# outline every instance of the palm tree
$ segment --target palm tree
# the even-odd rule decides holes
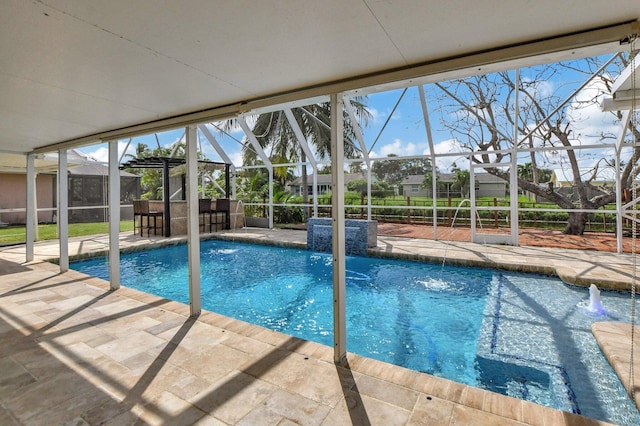
[[[304,205],[308,202],[308,188],[306,162],[306,154],[297,141],[293,130],[283,111],[277,111],[259,115],[252,130],[262,148],[271,147],[271,158],[284,162],[302,162],[302,196]],[[293,109],[292,113],[303,135],[313,148],[321,159],[328,159],[331,149],[331,141],[330,122],[331,112],[329,103],[321,103]],[[356,140],[354,128],[347,114],[343,111],[345,117],[344,136],[344,156],[352,158],[359,158],[361,154],[356,146]],[[350,100],[357,117],[365,126],[371,116],[364,103],[365,97],[357,97]],[[243,150],[244,164],[254,164],[257,160],[257,154],[250,145],[245,143]]]

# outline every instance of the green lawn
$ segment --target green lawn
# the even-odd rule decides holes
[[[97,223],[79,223],[69,224],[69,237],[83,236],[87,235],[104,234],[109,233],[109,226],[107,222],[101,222]],[[7,244],[24,243],[26,240],[26,230],[24,225],[22,226],[12,226],[4,228],[0,228],[0,244]],[[57,239],[57,224],[45,224],[38,227],[39,236],[39,240]],[[133,230],[133,220],[121,221],[120,226],[120,231]]]

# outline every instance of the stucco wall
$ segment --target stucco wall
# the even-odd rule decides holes
[[[0,173],[0,209],[14,209],[19,208],[26,209],[26,175],[22,174]],[[53,195],[55,191],[54,182],[55,175],[39,174],[36,178],[36,195],[38,208],[49,208],[53,207]],[[26,212],[11,212],[9,213],[0,213],[0,221],[12,224],[24,224],[26,220]],[[40,223],[51,222],[53,215],[53,211],[38,212],[38,219]]]

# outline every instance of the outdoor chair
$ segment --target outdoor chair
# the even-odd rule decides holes
[[[157,218],[163,219],[163,213],[159,211],[150,211],[148,200],[133,200],[134,212],[134,235],[136,231],[137,216],[140,218],[140,236],[143,236],[143,230],[146,229],[148,237],[152,228],[155,236],[157,234],[157,230],[160,229],[162,235],[162,222],[158,225]],[[151,218],[153,218],[153,225],[151,225]],[[146,225],[145,222],[145,217],[146,219]]]
[[[215,208],[211,210],[212,217],[216,220],[213,221],[211,226],[215,226],[216,232],[218,229],[218,225],[220,224],[224,225],[223,229],[230,229],[230,198],[221,198],[216,200],[216,204]],[[224,221],[220,222],[219,218],[219,214],[224,214]]]

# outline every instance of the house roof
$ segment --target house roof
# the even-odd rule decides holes
[[[98,162],[91,162],[79,166],[68,169],[68,174],[71,175],[94,176],[108,176],[109,173],[108,166]],[[130,177],[141,178],[137,175],[120,169],[120,177]]]
[[[317,183],[321,185],[332,185],[332,174],[317,174]],[[366,174],[353,174],[345,173],[344,178],[345,185],[346,184],[353,180],[360,179],[367,179]],[[298,186],[302,184],[302,177],[298,177],[289,185],[294,186]],[[313,185],[313,175],[307,175],[308,185]],[[372,176],[372,182],[376,182],[376,177]]]
[[[169,2],[118,0],[88,2],[84,0],[12,1],[0,1],[0,152],[46,152],[57,148],[112,140],[184,125],[213,121],[282,104],[313,103],[331,93],[363,93],[469,75],[626,49],[619,41],[637,31],[640,3],[635,0],[604,2],[600,0],[515,2],[511,0],[430,2],[410,0],[241,1],[211,2],[196,0]]]
[[[481,183],[506,183],[504,180],[494,175],[487,173],[476,173],[475,178],[476,182]],[[402,180],[402,185],[412,185],[421,184],[424,180],[424,175],[411,175]],[[455,178],[455,173],[438,173],[438,181],[448,183],[454,182]]]

